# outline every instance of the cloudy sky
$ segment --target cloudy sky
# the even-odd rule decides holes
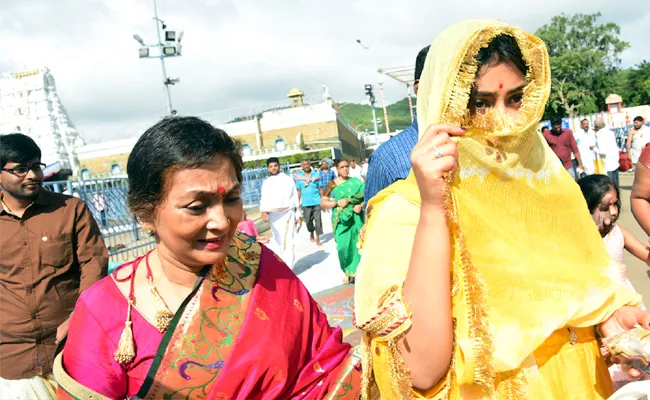
[[[363,84],[377,82],[376,68],[412,65],[419,49],[428,44],[448,25],[467,18],[498,18],[533,32],[559,13],[603,13],[602,22],[614,21],[622,27],[621,37],[632,45],[622,56],[624,66],[632,66],[650,57],[650,9],[646,0],[548,0],[544,1],[468,0],[437,1],[431,0],[338,0],[316,1],[284,0],[158,0],[158,16],[172,29],[183,32],[183,56],[167,60],[168,75],[181,78],[180,84],[172,88],[173,107],[185,115],[201,115],[219,121],[245,107],[256,109],[265,104],[284,100],[290,88],[298,87],[308,96],[319,96],[325,83],[336,101],[365,102]],[[136,32],[148,43],[155,39],[152,0],[0,0],[1,73],[47,65],[55,76],[59,94],[72,120],[88,142],[136,135],[167,112],[159,60],[138,58],[138,43],[131,37]],[[391,102],[406,96],[406,87],[386,79],[387,100]],[[364,50],[355,40],[360,39],[370,49]]]

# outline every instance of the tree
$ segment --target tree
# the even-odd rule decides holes
[[[603,89],[613,86],[620,60],[619,56],[622,51],[629,47],[629,43],[619,39],[620,27],[612,22],[598,24],[599,13],[592,14],[577,14],[570,16],[563,14],[553,17],[550,23],[541,27],[536,33],[546,44],[549,52],[552,76],[552,90],[545,117],[583,114],[596,112],[605,107],[604,100],[608,93],[603,93]]]
[[[626,105],[631,106],[650,104],[650,62],[644,60],[642,63],[627,71],[626,78],[626,86],[624,90],[621,94]]]

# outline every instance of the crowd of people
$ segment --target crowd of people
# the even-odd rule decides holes
[[[596,174],[604,174],[610,177],[616,186],[619,187],[619,172],[622,151],[617,143],[616,134],[608,128],[603,117],[599,115],[594,122],[595,129],[591,129],[589,119],[581,120],[580,127],[575,133],[570,129],[562,127],[562,121],[559,117],[551,120],[551,130],[546,126],[541,127],[541,131],[549,146],[562,162],[564,166],[574,179],[577,180],[585,176]],[[629,155],[632,165],[636,165],[642,151],[650,141],[650,128],[644,124],[644,117],[638,116],[633,119],[633,127],[629,131],[625,146],[626,150],[625,154]]]
[[[618,178],[618,149],[612,132],[598,119],[593,134],[585,120],[576,136],[557,121],[538,132],[550,90],[550,66],[546,47],[537,36],[496,20],[471,20],[452,25],[416,56],[417,122],[382,146],[362,166],[349,159],[321,160],[318,170],[306,159],[291,176],[283,172],[278,158],[267,159],[268,177],[263,184],[259,209],[271,229],[271,238],[262,237],[243,209],[241,190],[243,165],[240,144],[223,131],[196,117],[167,117],[147,130],[138,140],[128,159],[128,205],[145,233],[155,238],[156,248],[122,265],[107,277],[108,256],[99,229],[87,206],[79,199],[43,190],[41,151],[30,137],[20,134],[0,136],[1,191],[0,230],[0,270],[2,326],[0,330],[0,393],[13,398],[107,399],[140,398],[283,399],[425,399],[572,399],[641,398],[648,370],[638,362],[630,368],[625,357],[604,357],[602,342],[638,328],[650,329],[650,315],[627,278],[622,256],[624,249],[648,263],[650,249],[617,223],[621,205]],[[339,262],[348,283],[354,283],[354,323],[364,334],[356,347],[343,342],[341,329],[329,325],[326,316],[294,272],[296,236],[304,222],[315,248],[321,245],[323,212],[331,215]],[[627,143],[636,166],[631,205],[638,222],[650,236],[650,146],[644,147],[647,132],[637,123]]]
[[[362,168],[352,159],[336,159],[331,166],[327,160],[320,161],[320,169],[315,170],[310,160],[306,159],[301,162],[300,167],[291,177],[280,170],[280,161],[276,158],[271,158],[267,160],[269,176],[262,185],[260,208],[263,221],[270,223],[274,238],[272,248],[279,254],[289,267],[293,268],[295,260],[295,236],[302,224],[306,224],[310,239],[318,247],[322,246],[320,238],[323,233],[322,213],[331,211],[332,225],[337,248],[339,264],[346,277],[345,283],[354,283],[357,267],[360,257],[357,246],[359,232],[364,223],[364,200],[365,176]]]

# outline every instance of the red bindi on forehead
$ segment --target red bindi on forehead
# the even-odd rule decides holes
[[[499,83],[499,89],[502,89],[504,87],[503,83]]]
[[[221,186],[218,188],[218,192],[221,194],[224,194],[226,190],[225,187]]]

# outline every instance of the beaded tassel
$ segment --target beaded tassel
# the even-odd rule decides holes
[[[135,346],[133,337],[131,317],[131,313],[132,301],[129,299],[127,311],[127,318],[125,323],[125,327],[121,335],[116,349],[114,353],[114,360],[121,364],[127,364],[135,358]]]

